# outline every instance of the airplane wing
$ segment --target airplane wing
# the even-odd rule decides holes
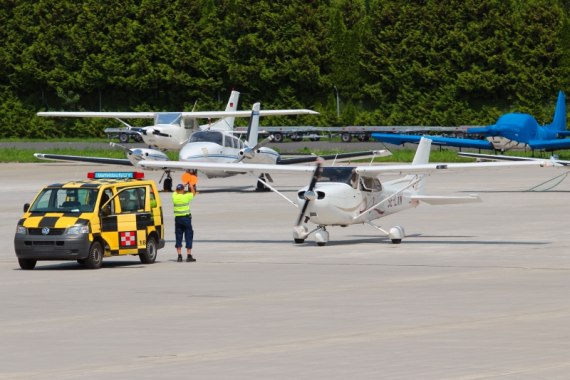
[[[414,165],[410,164],[397,164],[395,165],[387,164],[368,166],[358,166],[354,167],[355,172],[363,176],[372,177],[382,174],[427,174],[438,171],[481,169],[526,166],[553,166],[549,160],[535,161],[505,162],[465,163],[447,163],[443,164],[439,163]],[[195,162],[163,161],[165,162],[143,160],[138,163],[142,168],[155,169],[165,169],[178,170],[182,169],[211,170],[216,170],[237,173],[305,173],[314,171],[314,166],[310,165],[282,165],[260,164],[236,163],[211,163]]]
[[[535,161],[540,160],[544,161],[544,158],[525,157],[519,156],[498,155],[488,154],[482,154],[466,152],[458,152],[458,155],[462,157],[474,158],[478,159],[498,161]],[[559,165],[566,166],[570,166],[570,161],[566,160],[562,160],[551,158],[549,160]]]
[[[96,157],[75,156],[69,155],[46,154],[40,153],[35,153],[34,156],[39,159],[45,160],[56,161],[77,162],[96,163],[101,164],[116,165],[133,166],[131,162],[127,159],[119,159]]]
[[[477,169],[488,169],[508,167],[520,167],[529,166],[533,167],[555,166],[550,160],[537,160],[534,161],[500,162],[450,163],[432,163],[416,165],[408,164],[387,165],[377,166],[358,166],[354,169],[358,174],[369,177],[374,177],[381,174],[395,173],[408,174],[429,174],[434,172],[455,171]]]
[[[311,165],[284,165],[262,164],[234,163],[191,162],[171,161],[159,162],[155,161],[141,160],[138,165],[144,169],[158,169],[181,170],[187,170],[185,169],[224,171],[234,173],[299,173],[314,172],[315,167]]]
[[[487,149],[493,149],[493,146],[486,140],[482,140],[463,138],[452,138],[428,135],[424,136],[399,134],[394,134],[372,133],[371,136],[375,139],[379,141],[396,145],[401,145],[405,143],[419,143],[422,137],[432,140],[432,144],[438,145],[468,148]]]
[[[153,112],[68,112],[51,111],[47,112],[39,112],[35,115],[43,117],[68,117],[91,118],[108,118],[131,119],[153,119],[157,113]]]
[[[68,112],[50,111],[48,112],[38,112],[36,116],[47,117],[67,117],[90,118],[108,118],[131,119],[154,119],[159,112]],[[181,115],[186,118],[211,118],[238,117],[247,117],[251,116],[251,111],[193,111],[191,112],[181,112]],[[320,113],[307,109],[284,109],[282,110],[260,110],[260,116],[272,116],[303,115],[307,114],[316,115]]]

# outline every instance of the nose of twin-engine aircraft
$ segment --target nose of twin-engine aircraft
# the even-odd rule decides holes
[[[221,146],[213,143],[205,142],[195,142],[186,145],[180,150],[179,157],[179,161],[194,161],[198,160],[202,161],[206,160],[210,160],[213,162],[218,161],[224,158],[223,151]]]

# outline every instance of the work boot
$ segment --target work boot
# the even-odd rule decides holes
[[[197,260],[194,258],[190,255],[188,255],[186,259],[186,262],[194,262]]]
[[[178,255],[177,262],[182,262],[183,260],[182,256],[180,255]]]

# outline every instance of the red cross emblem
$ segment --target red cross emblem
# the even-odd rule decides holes
[[[136,247],[136,231],[128,231],[124,232],[119,232],[120,240],[120,247]]]

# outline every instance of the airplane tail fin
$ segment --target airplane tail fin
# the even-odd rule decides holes
[[[431,146],[432,140],[424,137],[421,137],[420,141],[413,160],[412,165],[417,165],[428,164],[431,151]],[[415,187],[418,194],[423,194],[425,187],[425,176],[422,175],[422,177]],[[406,178],[412,181],[418,177],[415,175],[408,175]]]
[[[555,110],[553,118],[553,122],[548,127],[557,131],[566,131],[566,110],[565,95],[563,91],[559,91],[559,93]]]
[[[255,147],[258,143],[259,126],[260,108],[260,103],[258,102],[253,105],[250,119],[247,131],[247,135],[246,137],[248,147]]]
[[[235,117],[226,117],[219,120],[212,124],[208,129],[214,130],[225,131],[229,131],[229,132],[233,131],[235,119]],[[238,103],[240,93],[237,91],[232,91],[226,107],[224,111],[236,111]]]
[[[429,138],[422,137],[420,141],[413,160],[412,165],[418,165],[425,164],[429,163],[429,158],[431,150],[431,144],[432,140],[428,139]]]

